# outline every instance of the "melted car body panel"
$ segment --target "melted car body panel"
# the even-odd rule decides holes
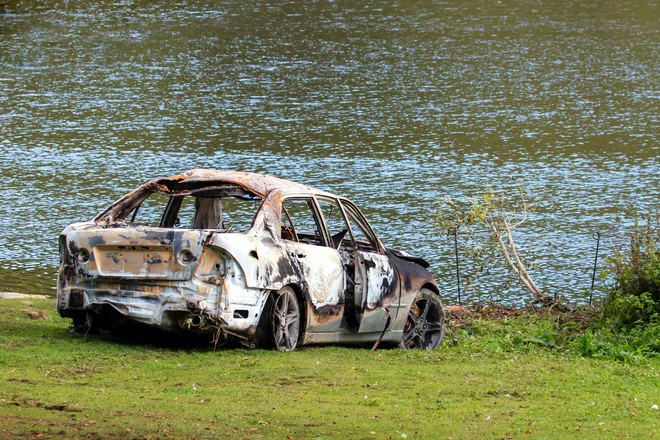
[[[399,308],[399,279],[387,256],[371,252],[365,252],[359,251],[361,261],[365,269],[365,282],[363,288],[366,294],[361,305],[363,312],[360,322],[359,331],[361,333],[382,331],[386,324],[389,315],[391,319],[395,319]]]
[[[177,230],[145,227],[127,228],[119,230],[94,227],[96,225],[87,225],[77,228],[73,227],[64,233],[67,239],[66,243],[69,253],[77,255],[84,251],[89,261],[79,266],[82,275],[91,277],[133,279],[187,280],[191,278],[204,244],[208,232],[201,230]]]

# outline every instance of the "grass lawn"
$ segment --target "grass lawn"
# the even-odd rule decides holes
[[[292,353],[224,348],[215,352],[200,345],[149,344],[112,337],[71,335],[66,331],[71,321],[57,317],[54,300],[0,300],[0,438],[198,438],[361,439],[438,438],[442,439],[509,438],[660,438],[660,411],[651,408],[660,404],[660,360],[649,360],[637,365],[569,356],[539,348],[527,353],[475,353],[464,345],[444,346],[435,352],[405,352],[401,350],[327,347],[302,349]]]

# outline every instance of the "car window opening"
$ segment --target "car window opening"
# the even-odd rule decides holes
[[[243,232],[250,229],[255,216],[261,202],[261,198],[241,189],[234,191],[228,191],[224,189],[211,189],[199,190],[183,195],[169,195],[158,192],[154,192],[144,197],[134,208],[127,212],[120,212],[114,220],[124,225],[157,227],[166,228],[202,229],[214,229],[229,232]]]
[[[314,201],[310,198],[296,198],[294,199],[287,199],[283,204],[281,223],[281,238],[285,240],[320,246],[324,246],[325,244],[318,219],[314,209]]]
[[[351,231],[355,244],[359,250],[369,252],[378,252],[378,245],[370,232],[367,232],[370,230],[363,217],[357,214],[356,209],[352,205],[342,202],[342,205],[345,207]]]
[[[359,325],[357,317],[358,309],[355,303],[356,269],[355,270],[356,263],[355,246],[352,236],[348,233],[349,229],[344,215],[336,200],[319,198],[319,205],[332,240],[331,246],[337,249],[346,277],[346,283],[344,293],[345,299],[344,303],[345,307],[344,317],[349,328],[354,328]]]
[[[353,247],[351,238],[348,232],[348,227],[341,209],[335,200],[319,199],[319,205],[323,214],[328,231],[332,240],[332,245],[335,249],[339,249],[340,247]]]

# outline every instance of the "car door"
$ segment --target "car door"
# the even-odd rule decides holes
[[[307,300],[307,329],[308,333],[335,332],[340,329],[343,312],[343,294],[345,287],[345,275],[338,252],[329,245],[326,230],[313,197],[288,197],[282,202],[281,237],[294,273],[299,274],[296,282],[306,295]]]
[[[388,313],[393,323],[398,311],[400,300],[400,290],[397,275],[386,254],[382,245],[376,237],[367,221],[357,207],[346,199],[341,199],[341,205],[346,217],[351,238],[354,244],[355,260],[355,306],[358,311],[359,333],[382,332],[388,324]]]
[[[344,308],[343,315],[342,330],[355,333],[359,327],[359,318],[362,312],[362,308],[355,305],[362,299],[362,285],[361,278],[356,276],[356,263],[358,256],[348,225],[345,214],[337,198],[318,194],[315,198],[320,209],[329,239],[328,245],[338,252],[344,270],[345,280],[345,287],[343,293],[343,300]],[[356,303],[356,290],[360,299]]]

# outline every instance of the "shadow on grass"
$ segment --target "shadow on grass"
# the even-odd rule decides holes
[[[181,331],[182,332],[170,332],[145,325],[134,323],[127,323],[110,331],[102,329],[97,332],[73,332],[73,335],[83,338],[87,341],[99,341],[126,346],[137,346],[178,351],[184,350],[197,352],[243,348],[239,341],[231,338],[214,344],[212,335]]]
[[[224,342],[220,342],[214,347],[212,335],[189,332],[170,332],[144,325],[134,323],[130,323],[112,331],[103,330],[94,334],[73,333],[76,335],[89,341],[97,340],[113,344],[125,346],[137,346],[178,351],[204,351],[208,352],[239,349],[250,350],[257,350],[245,346],[236,338],[231,337]],[[323,346],[328,347],[347,347],[359,350],[371,350],[373,344],[361,344],[328,345]],[[395,350],[399,347],[391,344],[380,343],[377,350]],[[313,348],[318,348],[318,346],[298,346],[295,351],[302,351]],[[277,351],[273,349],[259,349],[266,351]]]

